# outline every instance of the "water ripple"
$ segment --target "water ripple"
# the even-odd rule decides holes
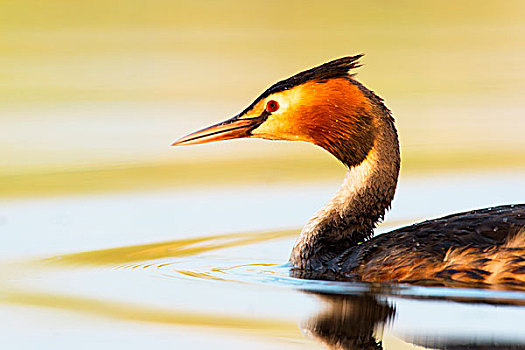
[[[518,305],[525,305],[525,292],[460,288],[428,287],[409,285],[346,282],[336,281],[299,279],[290,276],[290,265],[262,262],[252,257],[232,258],[224,254],[209,254],[219,249],[234,248],[255,244],[259,250],[262,244],[278,239],[288,239],[296,236],[296,229],[269,232],[228,234],[134,246],[122,247],[56,256],[41,260],[51,266],[73,267],[86,266],[105,266],[115,269],[131,270],[149,273],[155,276],[165,278],[249,284],[270,284],[276,287],[297,289],[306,291],[335,294],[378,293],[403,297],[426,299],[446,299],[458,301],[465,301],[507,303]],[[246,248],[249,254],[255,251],[251,248]]]

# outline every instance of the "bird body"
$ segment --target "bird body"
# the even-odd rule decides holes
[[[332,200],[316,213],[304,227],[291,253],[292,275],[303,278],[334,279],[342,280],[484,287],[488,288],[525,289],[525,204],[505,206],[458,214],[424,222],[383,234],[371,239],[375,227],[383,218],[394,196],[400,167],[399,143],[393,117],[381,98],[354,79],[351,70],[359,66],[358,55],[335,60],[297,74],[270,87],[237,116],[179,139],[174,145],[196,144],[235,138],[254,137],[276,140],[306,141],[324,148],[349,168],[343,184]]]
[[[314,279],[327,278],[337,280],[380,282],[413,283],[422,285],[475,287],[525,290],[525,204],[507,205],[464,212],[422,222],[379,235],[358,245],[336,245],[330,249],[330,253],[316,254],[317,259],[307,262],[316,266],[294,267],[292,274],[297,277]]]

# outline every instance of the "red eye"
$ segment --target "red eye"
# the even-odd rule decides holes
[[[279,109],[279,105],[277,101],[273,100],[271,100],[267,102],[266,109],[269,112],[274,112],[278,110]]]

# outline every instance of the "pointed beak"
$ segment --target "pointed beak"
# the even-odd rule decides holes
[[[189,145],[193,145],[237,138],[251,137],[251,131],[257,127],[265,121],[267,116],[264,112],[261,116],[252,118],[240,118],[237,116],[222,122],[184,136],[180,138],[172,144],[172,146]]]

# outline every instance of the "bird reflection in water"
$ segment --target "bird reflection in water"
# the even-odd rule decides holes
[[[306,336],[318,342],[328,349],[347,350],[372,350],[387,349],[383,341],[383,334],[386,329],[391,328],[395,325],[397,313],[395,301],[387,298],[370,293],[357,295],[347,295],[312,293],[320,299],[321,309],[314,315],[301,323],[301,329]],[[402,340],[417,346],[432,349],[525,349],[525,344],[504,338],[500,338],[496,335],[489,339],[466,333],[467,334],[450,336],[431,334],[407,334],[402,336]],[[469,303],[475,303],[480,301],[469,301]]]
[[[330,349],[383,349],[382,340],[375,337],[381,333],[385,325],[396,317],[395,307],[386,301],[380,301],[373,295],[342,295],[316,294],[321,300],[322,310],[304,322],[301,326],[304,333]]]

